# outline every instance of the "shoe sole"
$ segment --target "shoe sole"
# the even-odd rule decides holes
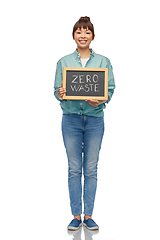
[[[68,230],[70,230],[74,231],[79,229],[82,225],[82,223],[77,227],[68,226]]]
[[[99,230],[99,227],[98,226],[92,227],[88,227],[84,222],[83,225],[84,226],[89,230]]]

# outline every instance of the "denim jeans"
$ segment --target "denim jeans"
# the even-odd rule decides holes
[[[63,115],[62,122],[62,131],[64,143],[68,159],[68,181],[70,200],[71,210],[73,215],[80,215],[82,212],[82,170],[83,168],[84,182],[83,196],[84,208],[84,214],[88,215],[92,215],[97,185],[97,166],[99,157],[99,153],[104,132],[104,121],[103,117],[95,117],[84,115],[70,114],[68,115]]]

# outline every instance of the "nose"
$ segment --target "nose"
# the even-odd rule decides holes
[[[85,38],[83,37],[85,37],[85,33],[83,32],[82,31],[81,37]]]

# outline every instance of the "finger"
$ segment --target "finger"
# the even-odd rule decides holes
[[[59,88],[57,92],[61,93],[65,93],[67,91],[65,89],[61,88]]]
[[[99,101],[98,100],[88,99],[90,100],[86,100],[91,106],[96,107],[99,105]]]
[[[95,104],[99,104],[99,101],[95,99],[89,99],[85,100],[85,101]]]
[[[60,91],[66,91],[66,88],[60,87],[62,88],[59,88]]]

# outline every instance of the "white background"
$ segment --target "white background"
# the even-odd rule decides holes
[[[97,193],[93,218],[100,226],[100,233],[92,239],[115,239],[119,240],[146,239],[160,239],[160,193],[160,169],[159,165],[160,157],[159,147],[160,143],[159,84],[160,79],[159,68],[160,43],[159,25],[160,21],[159,12],[159,4],[157,0],[147,1],[138,0],[132,1],[123,0],[101,1],[75,1],[71,0],[65,1],[39,1],[35,0],[21,1],[2,1],[0,6],[0,128],[0,240],[18,239],[73,239],[67,234],[66,227],[72,219],[69,203],[67,176],[67,160],[61,134],[61,122],[62,112],[58,102],[54,97],[53,85],[57,61],[62,57],[73,52],[76,47],[71,35],[73,26],[81,16],[89,16],[94,25],[96,37],[91,46],[95,52],[104,55],[109,58],[112,64],[116,83],[116,88],[112,99],[105,111],[105,134],[100,155]]]

